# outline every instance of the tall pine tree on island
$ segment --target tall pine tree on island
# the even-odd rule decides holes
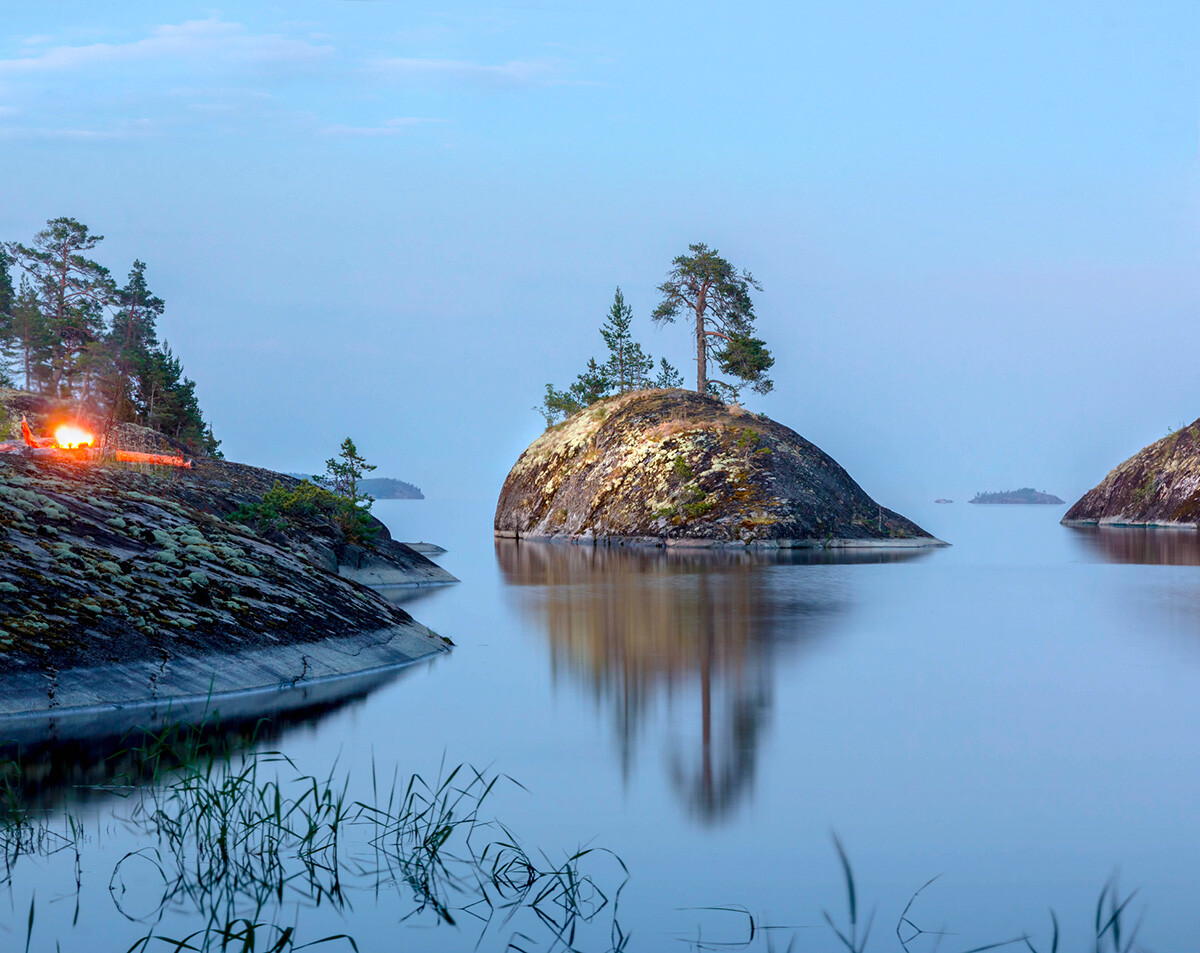
[[[763,340],[753,336],[755,317],[750,289],[761,291],[761,287],[747,270],[739,272],[715,250],[702,243],[689,245],[689,253],[675,257],[666,281],[658,288],[663,297],[651,316],[656,323],[673,323],[682,310],[692,325],[696,348],[697,392],[737,398],[742,388],[748,385],[758,393],[768,393],[773,387],[773,381],[765,374],[775,362]],[[735,378],[736,382],[713,380],[708,376],[709,357],[716,361],[722,372]]]
[[[163,300],[150,292],[145,279],[146,264],[135,259],[125,286],[117,294],[118,309],[114,314],[104,341],[109,371],[103,380],[102,395],[108,406],[111,419],[120,422],[144,420],[151,400],[155,381],[153,375],[155,364],[153,353],[158,347],[156,322],[166,309]]]
[[[86,256],[104,237],[91,234],[86,226],[68,216],[49,220],[46,227],[35,235],[32,244],[10,243],[6,249],[30,276],[37,297],[40,314],[46,326],[48,351],[44,367],[44,390],[53,396],[65,398],[89,396],[95,363],[87,358],[90,345],[103,333],[105,308],[114,300],[115,288],[108,269]]]

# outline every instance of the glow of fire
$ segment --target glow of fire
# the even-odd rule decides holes
[[[54,432],[55,443],[57,447],[65,449],[74,449],[91,446],[95,440],[93,434],[76,426],[65,424],[57,427]]]

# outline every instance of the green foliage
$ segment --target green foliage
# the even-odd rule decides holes
[[[756,447],[758,445],[760,438],[758,433],[750,428],[745,428],[740,432],[736,442],[736,446],[741,449]]]
[[[105,309],[114,302],[116,290],[108,269],[86,256],[104,237],[89,233],[88,227],[68,216],[47,221],[47,226],[35,235],[31,245],[10,242],[5,248],[30,277],[46,332],[43,336],[48,348],[40,357],[44,367],[44,390],[58,397],[72,397],[85,381],[90,363],[88,359],[90,347],[103,333]]]
[[[726,386],[733,391],[735,398],[740,395],[740,389],[748,384],[756,392],[765,394],[773,389],[773,382],[765,373],[774,365],[774,359],[761,339],[742,334],[732,334],[724,347],[714,354],[722,371],[730,375],[741,383]]]
[[[545,417],[547,428],[605,397],[653,386],[679,386],[682,380],[677,371],[664,359],[657,379],[650,378],[655,362],[631,336],[632,310],[625,302],[622,292],[618,286],[611,309],[599,330],[608,350],[608,358],[603,364],[590,357],[584,370],[565,391],[547,383],[542,405],[534,408]]]
[[[673,388],[682,387],[684,382],[682,374],[664,358],[661,357],[658,376],[654,381],[654,386],[660,388]]]
[[[682,456],[676,456],[673,461],[672,468],[674,473],[678,478],[687,480],[695,476],[693,469]]]
[[[542,406],[534,408],[545,417],[547,427],[578,412],[582,407],[569,390],[557,390],[552,384],[546,383]]]
[[[619,286],[615,291],[614,301],[606,320],[599,330],[609,351],[609,358],[603,367],[607,386],[617,394],[644,388],[649,385],[654,363],[652,358],[645,354],[640,344],[633,340],[630,331],[632,320],[632,308],[626,304]]]
[[[663,297],[651,316],[656,323],[673,323],[682,312],[689,318],[696,342],[697,392],[736,397],[741,387],[749,384],[760,393],[770,392],[774,384],[764,374],[774,362],[763,341],[752,336],[755,319],[750,289],[761,291],[761,287],[747,270],[738,271],[715,250],[702,243],[689,245],[689,253],[674,258],[666,281],[658,289]],[[737,378],[738,384],[709,380],[708,361],[715,357],[723,372]],[[724,342],[718,351],[718,341]]]
[[[164,312],[165,304],[147,288],[145,262],[135,260],[125,286],[119,290],[106,268],[86,256],[104,239],[71,217],[50,220],[28,246],[20,243],[0,244],[0,380],[10,383],[19,376],[27,390],[88,402],[105,414],[110,422],[133,422],[160,431],[187,445],[194,452],[219,456],[219,443],[202,415],[195,392],[195,382],[184,376],[182,364],[166,344],[159,344],[155,324]],[[24,270],[20,287],[13,293],[8,268],[14,262]]]
[[[343,506],[343,500],[328,489],[306,481],[288,490],[277,481],[257,504],[242,504],[229,518],[234,521],[251,524],[262,530],[285,527],[289,518],[316,517],[333,517]]]
[[[369,515],[373,498],[361,489],[362,476],[376,468],[360,455],[352,439],[347,437],[341,445],[339,454],[326,462],[326,474],[288,489],[276,482],[258,503],[241,505],[229,518],[234,521],[252,524],[261,530],[284,529],[299,519],[314,519],[330,521],[339,527],[349,543],[368,544],[376,540],[380,525]]]
[[[338,456],[326,460],[326,474],[320,479],[322,484],[339,499],[340,505],[335,514],[335,520],[342,528],[348,541],[354,543],[370,543],[377,537],[379,528],[369,513],[374,498],[362,491],[359,484],[364,475],[376,469],[375,465],[369,464],[359,453],[352,439],[348,437],[342,442]]]

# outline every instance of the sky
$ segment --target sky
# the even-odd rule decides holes
[[[159,330],[180,356],[228,458],[287,471],[319,470],[347,434],[382,474],[418,483],[431,498],[493,498],[516,457],[544,426],[534,409],[547,382],[565,386],[603,346],[598,330],[618,284],[635,311],[635,332],[648,350],[694,375],[685,326],[654,328],[649,318],[672,258],[703,241],[758,278],[759,332],[776,354],[774,393],[745,400],[829,451],[879,501],[890,506],[1032,484],[1072,501],[1138,448],[1200,415],[1195,355],[1200,352],[1200,122],[1200,7],[1193,2],[768,3],[706,7],[694,3],[458,5],[340,0],[212,6],[178,2],[0,3],[0,240],[28,241],[49,217],[72,215],[106,238],[95,254],[121,280],[137,257],[167,308]]]

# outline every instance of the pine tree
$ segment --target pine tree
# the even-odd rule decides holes
[[[113,300],[115,289],[107,269],[83,255],[103,240],[103,236],[90,234],[86,226],[68,216],[47,221],[47,226],[35,235],[31,246],[10,242],[5,249],[32,278],[41,314],[48,330],[49,360],[44,386],[52,395],[64,397],[85,395],[89,392],[92,363],[84,359],[86,352],[102,332],[104,308]]]
[[[11,271],[13,260],[9,255],[4,245],[0,243],[0,319],[10,318],[15,301],[15,293]]]
[[[716,392],[736,395],[747,384],[760,393],[768,393],[774,384],[765,374],[774,361],[762,340],[752,336],[755,319],[750,289],[762,290],[748,270],[739,272],[715,250],[700,242],[690,245],[688,254],[675,257],[666,281],[658,288],[664,297],[651,316],[656,323],[672,323],[681,310],[691,319],[696,349],[697,379],[696,391],[700,393]],[[711,355],[716,359],[723,372],[734,376],[740,383],[708,380],[708,360]],[[713,339],[724,341],[721,347]]]
[[[220,457],[219,441],[215,439],[210,425],[205,422],[195,392],[195,382],[183,375],[182,363],[165,341],[162,346],[150,352],[150,367],[147,375],[145,415],[141,423],[180,441],[196,451]]]
[[[603,369],[615,393],[624,393],[648,386],[650,374],[654,366],[653,359],[645,354],[640,344],[634,341],[630,332],[633,314],[632,309],[625,302],[621,289],[617,287],[612,306],[605,322],[600,328],[600,332],[609,350],[609,358]]]
[[[660,388],[678,388],[683,386],[684,380],[682,374],[671,364],[663,357],[660,362],[658,375],[654,382],[654,386]]]
[[[4,246],[0,243],[0,384],[7,386],[14,386],[13,376],[19,348],[14,323],[13,312],[16,302],[16,297],[11,272],[12,261]]]
[[[352,439],[348,437],[342,442],[338,456],[326,460],[326,473],[319,482],[339,497],[343,503],[338,519],[350,542],[371,542],[379,530],[368,515],[374,499],[360,490],[360,482],[366,474],[376,469],[375,465],[369,464],[359,453]]]
[[[135,421],[145,414],[155,351],[158,345],[156,323],[165,310],[164,301],[149,291],[145,277],[146,263],[135,259],[124,288],[117,292],[116,301],[118,306],[104,340],[106,370],[101,382],[101,392],[112,420],[120,422]]]
[[[49,358],[51,338],[50,332],[40,310],[38,296],[26,277],[22,275],[12,310],[12,327],[14,342],[14,366],[23,378],[25,390],[32,390],[37,386],[41,388],[47,376],[46,372]]]

